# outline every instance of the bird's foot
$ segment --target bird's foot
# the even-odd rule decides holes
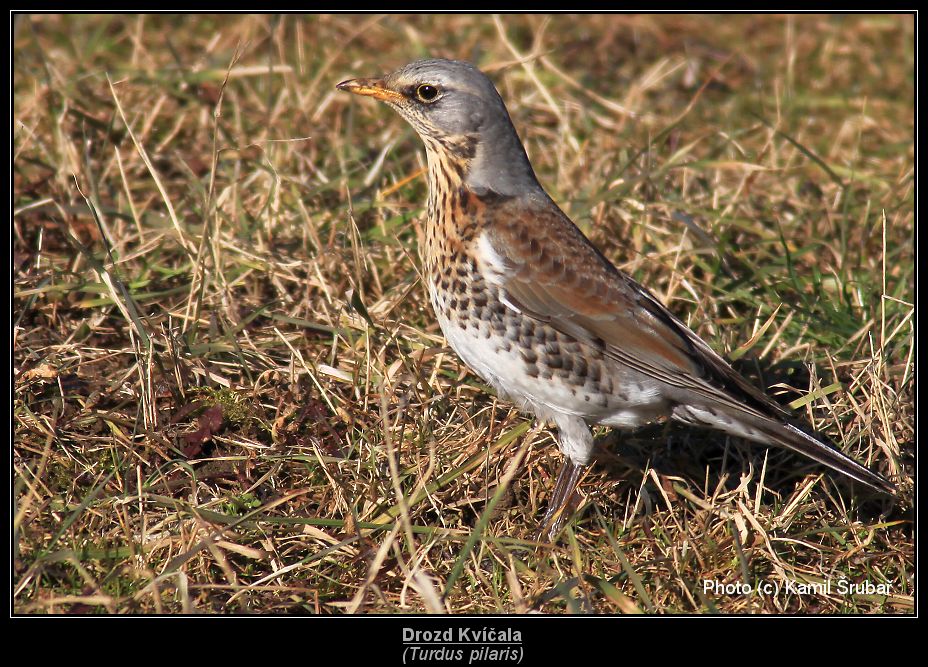
[[[572,512],[571,501],[580,479],[587,466],[576,464],[566,457],[558,475],[552,496],[545,515],[535,535],[536,541],[548,540],[553,542],[570,517]]]

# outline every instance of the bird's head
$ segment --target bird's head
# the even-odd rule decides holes
[[[353,79],[337,84],[339,89],[384,101],[396,110],[418,133],[430,154],[460,166],[465,181],[475,189],[486,189],[502,194],[509,194],[538,184],[502,99],[490,79],[470,63],[438,59],[415,61],[381,78]]]

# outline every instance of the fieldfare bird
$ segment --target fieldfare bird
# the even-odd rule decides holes
[[[502,396],[558,427],[557,443],[565,458],[541,527],[553,541],[567,517],[565,509],[590,458],[594,445],[589,423],[629,430],[661,416],[799,452],[875,490],[892,494],[894,485],[798,425],[791,415],[746,380],[642,286],[614,266],[551,199],[539,183],[501,97],[490,79],[468,62],[434,59],[414,62],[378,79],[354,79],[337,84],[339,89],[387,102],[415,129],[426,147],[429,189],[425,238],[421,252],[430,300],[446,340],[466,364]]]

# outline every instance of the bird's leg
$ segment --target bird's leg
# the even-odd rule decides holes
[[[570,516],[570,501],[577,486],[581,476],[588,466],[574,463],[569,457],[565,457],[557,478],[553,493],[548,505],[546,513],[539,527],[536,539],[542,539],[545,535],[545,530],[548,526],[547,535],[548,540],[553,541]]]
[[[582,474],[588,467],[594,444],[591,431],[583,419],[572,415],[558,414],[552,417],[558,428],[557,445],[566,458],[558,474],[553,493],[545,516],[536,536],[538,540],[544,539],[546,526],[548,527],[547,538],[553,541],[571,514],[570,502]]]

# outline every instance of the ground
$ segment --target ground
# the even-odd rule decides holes
[[[914,609],[914,20],[912,16],[485,16],[16,16],[13,20],[13,610],[17,613],[586,613],[911,613]],[[600,430],[595,465],[582,482],[577,515],[554,545],[533,540],[561,459],[549,430],[496,398],[447,348],[428,305],[416,258],[426,192],[423,149],[413,131],[387,108],[334,90],[343,78],[378,75],[425,55],[472,59],[499,87],[543,186],[609,258],[640,281],[737,367],[847,452],[898,483],[896,499],[877,498],[798,456],[663,422],[626,435]]]

